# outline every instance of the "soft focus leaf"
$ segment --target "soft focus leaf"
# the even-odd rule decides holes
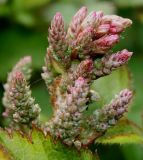
[[[52,114],[52,106],[50,102],[49,95],[47,90],[46,85],[45,86],[43,79],[41,79],[39,80],[43,82],[43,83],[40,82],[39,84],[37,80],[37,83],[36,81],[31,84],[32,92],[33,97],[34,97],[36,102],[40,105],[41,109],[41,111],[40,120],[45,122],[46,121],[50,118],[51,118]]]
[[[5,131],[1,130],[0,133],[0,141],[2,145],[4,145],[9,152],[13,156],[14,160],[82,160],[95,160],[95,158],[91,153],[90,151],[86,150],[77,151],[76,149],[72,148],[70,148],[60,143],[59,141],[55,142],[48,136],[45,138],[42,133],[42,132],[35,129],[34,129],[31,136],[33,138],[30,140],[23,136],[23,138],[18,132],[14,132],[12,136],[10,137]]]
[[[11,69],[17,62],[20,58],[27,55],[31,55],[33,59],[33,65],[34,69],[37,68],[41,68],[44,63],[44,57],[46,53],[46,48],[48,44],[47,41],[47,33],[44,34],[40,32],[35,32],[31,30],[30,31],[22,29],[16,28],[12,28],[14,29],[10,29],[2,30],[0,33],[1,38],[0,39],[0,56],[1,54],[0,61],[0,79],[6,79],[7,74]]]
[[[135,89],[135,93],[133,101],[132,107],[129,111],[128,115],[129,119],[132,119],[130,120],[134,121],[141,126],[142,124],[141,115],[142,117],[143,109],[143,100],[142,102],[143,96],[143,74],[141,74],[141,66],[143,62],[143,56],[142,54],[138,55],[136,54],[138,53],[135,53],[136,55],[135,54],[131,60],[131,63],[129,65],[131,72],[132,70],[133,85]]]
[[[118,6],[123,7],[138,7],[143,6],[143,1],[141,0],[114,0],[114,1]]]
[[[99,138],[95,141],[96,143],[109,144],[128,144],[132,143],[143,144],[143,130],[137,126],[137,125],[132,122],[128,120],[124,120],[126,119],[119,121],[117,125],[109,129],[103,136]]]
[[[27,27],[31,26],[34,26],[36,22],[35,23],[35,18],[36,17],[32,16],[32,14],[24,12],[20,12],[22,13],[17,14],[15,18],[19,23],[24,25],[25,26],[29,26]]]
[[[13,0],[13,6],[17,9],[15,10],[21,9],[22,10],[33,9],[37,7],[41,7],[40,6],[44,5],[50,1],[48,0]]]
[[[98,80],[95,81],[94,86],[95,90],[99,93],[103,100],[103,103],[107,103],[108,102],[117,94],[123,89],[127,88],[131,88],[131,84],[129,74],[127,67],[123,67],[117,70],[112,72],[112,74],[98,79]]]
[[[111,2],[107,1],[109,2],[105,1],[98,1],[92,0],[88,1],[90,0],[85,0],[84,3],[84,4],[88,9],[90,11],[94,11],[92,10],[98,11],[102,11],[106,14],[114,14],[116,10],[115,6],[114,6],[113,2],[109,1]]]
[[[74,4],[69,1],[66,3],[60,2],[54,3],[49,7],[47,7],[43,13],[43,16],[46,22],[47,20],[48,22],[51,21],[51,20],[55,14],[57,12],[61,12],[64,18],[65,24],[67,27],[68,25],[71,20],[71,19],[75,13],[78,9],[77,8]]]
[[[91,114],[96,108],[103,107],[104,105],[109,103],[115,96],[117,94],[122,90],[126,88],[131,88],[131,82],[129,74],[127,67],[121,67],[121,68],[117,70],[112,72],[113,73],[109,75],[98,79],[95,81],[92,87],[95,91],[99,93],[100,97],[100,100],[97,102],[95,102],[89,106],[89,108],[88,113]]]
[[[143,149],[143,145],[135,144],[127,144],[129,145],[124,145],[121,147],[122,153],[123,153],[126,160],[132,160],[130,159],[137,160],[142,160],[143,156],[143,151],[142,153]]]

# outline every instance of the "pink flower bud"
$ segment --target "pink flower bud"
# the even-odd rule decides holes
[[[76,47],[76,51],[78,52],[79,57],[83,57],[88,56],[88,55],[91,50],[91,46],[93,33],[93,29],[90,27],[87,28],[80,33],[78,37],[76,42],[76,46],[74,47]]]
[[[14,76],[15,76],[15,79],[19,80],[23,80],[24,78],[23,74],[20,72],[16,72]]]
[[[78,20],[82,19],[84,19],[80,17],[85,17],[87,13],[87,8],[85,7],[81,7],[78,12],[74,15],[73,19],[80,19]]]
[[[103,12],[96,12],[94,11],[92,12],[86,17],[81,25],[82,29],[84,29],[88,27],[91,27],[95,29],[99,24],[103,15]]]
[[[95,75],[99,77],[110,74],[112,70],[114,70],[128,62],[131,57],[133,53],[128,51],[128,50],[125,49],[121,51],[113,54],[112,55],[108,55],[102,58],[101,61],[102,66],[98,69],[99,68],[95,68]]]
[[[83,77],[79,77],[75,82],[75,87],[82,87],[85,83],[85,79]]]
[[[129,19],[123,18],[119,16],[113,15],[105,15],[107,16],[103,16],[102,21],[101,23],[104,24],[110,24],[110,33],[114,33],[114,34],[123,32],[124,30],[132,24],[132,21]]]
[[[102,46],[107,47],[111,47],[119,41],[119,35],[117,34],[113,35],[109,35],[99,38],[101,39],[95,40],[96,45],[99,47],[99,46],[104,47]]]
[[[49,30],[49,37],[48,39],[50,46],[54,52],[55,51],[58,54],[56,55],[59,56],[60,58],[62,58],[60,57],[64,55],[61,55],[60,56],[57,52],[61,51],[64,52],[67,48],[67,44],[65,39],[66,35],[65,31],[64,30],[64,23],[61,13],[57,12],[53,19],[51,23],[51,28]]]
[[[88,27],[80,33],[77,39],[77,44],[83,46],[85,46],[85,44],[89,44],[90,41],[92,41],[93,28],[89,27]]]
[[[59,12],[58,11],[55,15],[51,24],[51,29],[52,27],[56,27],[56,29],[60,31],[60,28],[61,30],[63,26],[64,27],[63,19],[61,13]]]
[[[112,59],[114,62],[122,63],[126,63],[130,58],[132,56],[133,52],[129,52],[129,51],[125,49],[119,52],[116,52],[118,53],[111,55],[113,56]]]
[[[73,80],[75,80],[79,78],[80,77],[89,78],[91,73],[93,70],[93,61],[89,59],[85,59],[87,60],[82,61],[77,67],[75,71],[72,73],[71,78]]]
[[[81,27],[81,24],[85,18],[87,14],[87,8],[86,7],[82,7],[74,16],[69,26],[67,33],[67,39],[70,41],[72,40],[70,39],[75,40],[75,37],[76,39],[78,35]],[[69,42],[71,43],[73,42]]]
[[[103,24],[101,25],[100,25],[97,29],[95,33],[95,37],[97,37],[97,38],[102,36],[103,35],[107,34],[109,32],[110,26],[109,24]]]
[[[3,118],[4,117],[8,117],[9,115],[9,110],[10,109],[6,108],[5,112],[2,113]]]

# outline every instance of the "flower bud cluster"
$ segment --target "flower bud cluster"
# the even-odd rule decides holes
[[[16,71],[12,76],[11,83],[10,81],[8,92],[8,99],[10,104],[11,104],[8,108],[9,112],[12,116],[12,119],[14,123],[19,124],[26,124],[30,126],[33,124],[37,125],[38,124],[38,120],[40,111],[39,105],[37,104],[35,104],[35,100],[31,97],[31,92],[29,87],[27,83],[23,73],[18,71]]]
[[[31,70],[32,72],[31,67],[32,60],[30,56],[25,56],[25,57],[19,60],[17,64],[13,67],[12,71],[8,74],[7,82],[4,86],[5,91],[4,94],[2,101],[3,101],[3,106],[4,104],[5,108],[7,108],[12,104],[9,104],[8,96],[9,86],[11,82],[12,78],[15,73],[15,72],[19,71],[23,73],[27,81],[28,80],[29,80],[31,76]],[[8,117],[8,109],[5,110],[7,111],[2,114],[5,116],[7,115]]]
[[[65,62],[63,63],[62,63],[66,69],[66,65],[68,65],[69,59],[70,58],[68,54],[69,54],[66,38],[66,34],[64,30],[64,23],[61,13],[57,12],[53,19],[51,23],[51,27],[49,29],[49,35],[48,39],[49,43],[49,49],[52,53],[52,58],[57,61],[60,62]]]
[[[119,42],[120,36],[121,33],[128,27],[132,24],[132,21],[128,19],[113,15],[104,15],[104,13],[100,11],[96,12],[95,10],[87,15],[87,11],[85,8],[81,8],[78,12],[79,13],[83,13],[83,16],[79,15],[79,18],[73,18],[73,19],[70,24],[68,31],[74,31],[72,32],[67,32],[67,37],[73,37],[72,40],[70,38],[69,46],[71,49],[72,53],[72,57],[77,58],[83,59],[98,55],[99,54],[105,54],[110,51],[115,44]],[[75,21],[81,19],[78,24],[77,30],[72,27],[76,25]],[[69,40],[68,38],[67,41]]]
[[[115,69],[127,63],[133,54],[125,49],[113,54],[109,54],[114,45],[119,42],[120,34],[128,27],[132,24],[131,20],[113,15],[104,15],[104,13],[100,11],[99,12],[93,11],[87,15],[87,7],[82,7],[74,16],[66,32],[64,28],[64,22],[61,14],[57,12],[51,23],[48,40],[49,44],[45,61],[46,63],[43,69],[42,77],[44,80],[50,93],[50,96],[53,107],[53,116],[43,127],[44,134],[49,134],[55,138],[59,138],[66,144],[70,146],[74,145],[79,149],[83,146],[87,145],[95,140],[100,134],[104,132],[110,127],[116,124],[116,123],[123,115],[127,111],[129,102],[131,101],[132,96],[132,92],[127,89],[122,91],[112,100],[110,104],[106,105],[101,109],[97,109],[90,115],[85,113],[92,102],[100,100],[100,94],[91,88],[93,81],[100,77],[110,74]],[[26,81],[30,78],[31,68],[30,69],[31,57],[26,57],[17,64],[9,75],[7,84],[5,86],[5,95],[4,93],[3,103],[6,109],[3,115],[6,116],[12,116],[12,121],[17,124],[26,124],[30,126],[33,124],[38,124],[40,111],[38,104],[35,104],[35,100],[32,98],[30,89]]]
[[[114,70],[128,62],[131,57],[133,53],[128,51],[128,50],[125,49],[123,50],[113,54],[104,56],[101,60],[97,61],[96,60],[94,65],[95,67],[94,71],[95,79],[109,74]]]
[[[44,73],[42,75],[50,92],[51,99],[53,106],[53,117],[47,122],[43,128],[45,134],[49,133],[54,137],[62,139],[62,141],[68,145],[75,145],[78,149],[94,141],[98,134],[106,131],[110,127],[116,124],[116,123],[123,115],[127,110],[128,105],[132,97],[132,92],[126,89],[120,92],[119,96],[114,99],[110,104],[105,106],[104,108],[95,110],[91,116],[85,116],[86,110],[93,101],[98,101],[100,98],[100,94],[90,88],[94,80],[102,76],[108,75],[115,69],[127,63],[133,53],[125,49],[113,54],[108,54],[114,45],[119,42],[120,34],[128,27],[132,24],[131,20],[113,15],[104,15],[104,13],[100,11],[99,12],[93,11],[87,15],[87,7],[82,7],[75,15],[70,23],[66,33],[64,30],[64,23],[62,17],[58,12],[51,23],[51,27],[49,31],[49,46],[47,55],[48,59],[46,63],[46,67],[43,68]],[[69,60],[65,60],[67,56]]]
[[[88,97],[89,89],[89,85],[86,80],[82,77],[80,77],[76,80],[75,80],[74,84],[69,86],[66,93],[62,95],[60,92],[59,88],[57,88],[57,91],[55,91],[57,95],[57,98],[55,104],[57,108],[55,109],[53,117],[49,122],[47,122],[44,129],[45,133],[50,132],[54,137],[62,139],[65,144],[71,145],[75,143],[77,135],[78,136],[79,135],[82,128],[83,118],[83,112],[86,110],[87,106],[86,104],[89,99]]]
[[[51,23],[51,26],[49,30],[49,39],[48,37],[49,43],[49,49],[51,53],[50,56],[51,59],[54,59],[54,62],[52,62],[53,69],[54,68],[56,68],[62,66],[62,72],[70,68],[71,65],[73,60],[82,59],[82,60],[91,58],[89,59],[95,60],[97,55],[102,54],[102,55],[106,55],[113,47],[116,43],[118,43],[120,38],[120,34],[128,27],[132,24],[132,21],[126,18],[124,18],[114,15],[106,15],[101,11],[95,12],[97,11],[93,11],[87,15],[87,9],[86,7],[82,7],[75,15],[70,23],[70,24],[66,32],[64,28],[64,22],[62,16],[59,12],[55,15]],[[55,61],[59,64],[53,64]]]
[[[115,96],[115,97],[110,103],[110,104],[104,106],[102,109],[98,109],[94,111],[93,115],[92,115],[90,120],[88,121],[89,125],[97,131],[99,132],[103,132],[107,130],[109,127],[114,126],[117,122],[123,115],[128,109],[128,103],[131,101],[133,94],[130,90],[126,89],[124,89],[118,94],[120,95]]]

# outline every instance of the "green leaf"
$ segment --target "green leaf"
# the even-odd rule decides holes
[[[44,34],[40,32],[29,31],[24,29],[16,28],[8,29],[0,31],[1,38],[0,39],[0,55],[1,53],[0,62],[0,69],[1,67],[0,75],[0,79],[6,79],[7,74],[17,62],[20,58],[27,55],[31,55],[33,60],[33,65],[34,69],[37,68],[41,68],[44,63],[44,57],[46,53],[46,48],[48,44],[46,37],[47,37],[47,33]]]
[[[142,160],[143,154],[142,149],[143,151],[143,146],[138,144],[130,144],[128,145],[123,145],[121,148],[122,153],[123,153],[126,160],[132,160],[130,159],[137,160]]]
[[[42,80],[42,84],[40,81],[40,83],[36,83],[36,82],[32,84],[31,85],[32,91],[32,95],[35,99],[36,103],[38,103],[39,104],[41,108],[41,112],[40,119],[42,122],[45,122],[52,117],[53,112],[52,111],[52,107],[49,96],[46,86],[42,78],[41,82]]]
[[[59,2],[59,1],[55,3],[54,3],[45,9],[44,14],[44,20],[47,21],[51,21],[51,20],[55,14],[57,12],[61,12],[64,18],[65,25],[68,26],[68,25],[76,11],[78,10],[76,6],[71,1],[61,2],[63,1]]]
[[[143,6],[143,1],[141,0],[125,0],[127,1],[123,0],[114,0],[115,3],[120,7],[139,7]]]
[[[116,8],[115,7],[113,3],[114,2],[108,1],[109,2],[105,1],[96,1],[95,3],[95,0],[89,0],[91,1],[87,0],[84,0],[84,4],[83,5],[87,7],[89,11],[94,11],[92,10],[98,11],[102,11],[107,14],[111,14],[115,13]]]
[[[12,133],[12,136],[9,136],[6,131],[1,130],[0,133],[0,142],[9,152],[12,156],[14,160],[82,160],[95,160],[95,158],[91,153],[90,151],[85,149],[80,151],[78,151],[74,148],[71,147],[71,148],[64,145],[59,141],[53,141],[50,136],[45,137],[42,132],[37,130],[38,129],[33,129],[33,131],[29,140],[24,136],[22,136],[17,132],[16,131]]]
[[[98,79],[98,80],[95,81],[94,86],[95,90],[99,93],[102,98],[103,103],[108,103],[114,96],[115,95],[117,94],[122,90],[126,88],[131,88],[131,84],[128,69],[127,71],[127,67],[123,67],[117,70],[112,72],[113,73],[109,75]]]
[[[14,6],[16,11],[17,11],[21,9],[22,10],[32,9],[43,6],[44,5],[48,3],[50,1],[48,0],[29,0],[31,1],[27,0],[14,0],[13,3],[13,8]]]
[[[94,113],[93,112],[96,108],[100,108],[107,104],[113,99],[116,94],[119,94],[120,91],[126,88],[131,88],[131,82],[129,73],[127,67],[124,66],[117,70],[112,72],[113,73],[109,75],[98,79],[95,81],[92,87],[92,89],[98,92],[100,96],[100,100],[97,102],[92,103],[89,107],[88,114]]]
[[[133,144],[131,143],[139,144],[143,144],[143,130],[140,128],[134,123],[126,119],[123,119],[119,121],[116,126],[113,127],[108,130],[105,134],[106,135],[104,135],[96,140],[95,143],[110,144]]]

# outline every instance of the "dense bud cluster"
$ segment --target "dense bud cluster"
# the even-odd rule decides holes
[[[46,123],[45,130],[43,131],[47,132],[47,131],[51,133],[55,137],[64,139],[63,140],[63,142],[69,145],[70,145],[75,142],[75,139],[78,135],[82,128],[83,120],[83,113],[86,109],[87,107],[86,103],[88,102],[89,85],[86,80],[82,77],[79,77],[74,83],[73,85],[69,85],[66,93],[62,95],[61,95],[59,90],[56,91],[57,95],[57,98],[55,104],[56,106],[53,117],[50,121]]]
[[[49,133],[54,137],[62,139],[62,141],[68,145],[74,145],[79,148],[93,142],[99,133],[103,133],[110,127],[116,124],[116,123],[123,115],[127,111],[128,105],[132,97],[132,92],[127,89],[123,90],[115,99],[113,99],[109,105],[105,105],[102,109],[95,110],[91,116],[87,117],[85,116],[86,110],[91,102],[99,100],[100,96],[98,93],[90,88],[94,80],[98,78],[109,74],[114,70],[123,65],[126,64],[132,55],[132,53],[125,49],[116,53],[111,54],[111,50],[115,44],[119,42],[121,33],[132,24],[131,20],[114,15],[104,15],[104,13],[100,11],[98,12],[94,11],[88,14],[87,13],[87,7],[82,7],[74,16],[66,32],[64,29],[64,23],[61,14],[57,13],[52,21],[49,33],[49,46],[47,54],[48,60],[43,70],[42,76],[49,89],[53,106],[53,117],[43,127],[45,134]],[[64,60],[68,57],[68,60]]]
[[[34,104],[34,100],[35,101],[31,96],[31,92],[29,86],[28,86],[23,74],[20,72],[15,72],[15,74],[13,75],[11,83],[9,87],[8,98],[11,104],[11,107],[9,107],[10,112],[12,113],[14,122],[18,123],[27,124],[37,124],[40,111],[38,104]]]
[[[94,128],[98,131],[105,131],[110,127],[114,125],[115,125],[119,118],[121,118],[126,111],[127,113],[128,108],[128,104],[130,101],[132,97],[132,92],[130,90],[126,89],[120,92],[118,96],[115,96],[115,100],[114,98],[110,103],[111,104],[106,105],[101,109],[95,110],[89,122],[89,125]]]
[[[98,77],[99,77],[110,74],[112,71],[123,65],[128,62],[128,61],[131,57],[132,56],[132,52],[129,52],[129,51],[125,49],[121,51],[110,55],[111,54],[109,54],[105,56],[100,60],[99,61],[95,61],[94,66],[95,64],[95,68],[94,71],[96,79]]]
[[[59,138],[66,144],[70,146],[75,145],[78,149],[91,143],[99,136],[105,132],[108,128],[115,125],[128,109],[128,105],[132,98],[132,92],[127,89],[122,90],[109,104],[104,106],[100,109],[96,109],[91,115],[86,114],[86,111],[93,101],[98,101],[100,97],[99,93],[92,89],[91,86],[94,80],[101,77],[109,74],[114,70],[127,63],[133,54],[125,49],[116,53],[112,53],[111,51],[115,44],[119,42],[121,33],[132,24],[131,20],[114,15],[104,15],[104,13],[100,11],[98,12],[94,11],[88,14],[87,13],[87,7],[82,7],[75,15],[71,21],[67,31],[65,30],[62,16],[60,13],[56,13],[51,23],[49,30],[49,35],[48,39],[49,43],[45,60],[45,64],[42,75],[50,94],[50,98],[53,106],[53,115],[49,121],[42,125],[42,128],[45,134],[49,134],[55,138]],[[40,109],[38,105],[34,103],[34,99],[32,98],[30,89],[26,81],[30,78],[31,69],[30,67],[31,61],[30,57],[26,57],[19,62],[9,75],[7,83],[4,87],[5,91],[3,101],[6,111],[2,114],[5,116],[12,116],[12,121],[19,124],[26,124],[30,127],[33,123],[37,125],[39,120],[38,120]]]
[[[41,109],[40,109],[39,105],[34,103],[35,99],[31,97],[31,93],[30,88],[26,80],[28,80],[31,76],[31,70],[30,66],[31,62],[31,57],[25,57],[19,61],[11,72],[8,77],[8,81],[6,85],[5,86],[5,91],[3,101],[3,103],[6,109],[4,113],[3,114],[4,117],[8,117],[11,118],[11,125],[15,126],[27,125],[31,128],[32,124],[38,125],[39,121],[39,114]]]
[[[25,77],[26,80],[29,80],[31,76],[31,70],[32,72],[31,67],[32,60],[30,56],[27,56],[19,60],[19,62],[14,66],[12,70],[8,75],[7,82],[4,86],[5,91],[4,94],[3,98],[2,102],[3,100],[3,105],[7,108],[5,113],[3,113],[3,115],[7,115],[8,113],[8,108],[12,106],[11,105],[9,102],[8,96],[9,90],[9,86],[12,80],[12,78],[15,73],[15,72],[19,71],[23,73]]]

